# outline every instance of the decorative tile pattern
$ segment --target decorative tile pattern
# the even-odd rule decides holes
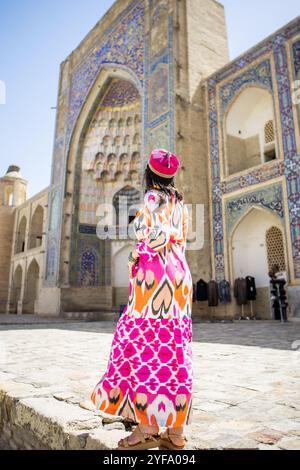
[[[51,205],[50,218],[50,222],[49,227],[51,232],[53,233],[57,231],[59,225],[60,213],[60,204],[61,194],[59,190],[58,189],[54,189],[50,194]]]
[[[130,82],[126,80],[114,80],[103,100],[100,108],[101,110],[106,109],[110,110],[118,108],[122,108],[126,106],[126,108],[130,105],[139,103],[140,97],[139,93],[136,87]]]
[[[96,226],[86,225],[80,224],[79,227],[79,233],[82,234],[87,235],[91,235],[96,236],[96,230],[97,230]]]
[[[150,35],[148,38],[146,51],[146,64],[147,76],[145,100],[145,128],[148,132],[145,132],[145,144],[146,156],[154,148],[161,146],[174,151],[175,147],[174,124],[174,108],[175,104],[174,81],[173,58],[173,19],[171,15],[167,18],[166,22],[158,25],[163,28],[165,24],[168,43],[166,49],[161,49],[159,54],[153,54],[151,47]],[[153,8],[156,6],[152,3]],[[151,12],[155,14],[155,10]]]
[[[282,130],[282,137],[284,152],[284,156],[287,160],[293,157],[297,152],[295,133],[295,129],[292,106],[291,90],[291,86],[288,67],[288,61],[285,42],[283,36],[276,36],[273,41],[275,65],[280,108],[280,114]]]
[[[50,278],[54,276],[55,275],[57,258],[57,253],[56,244],[55,240],[51,240],[50,239],[47,253],[46,264],[46,271],[48,275]]]
[[[83,240],[79,240],[78,245],[79,260],[80,264],[80,269],[78,273],[78,285],[88,287],[94,287],[99,285],[99,245],[98,241],[95,241],[92,246],[92,242],[87,242]]]
[[[151,29],[150,33],[151,39],[150,38],[151,45],[150,49],[151,59],[152,61],[156,57],[161,56],[168,46],[168,18],[169,0],[160,0],[159,2],[155,1],[151,3],[150,7],[151,15]]]
[[[161,63],[154,68],[154,72],[152,72],[150,80],[150,119],[152,122],[156,119],[168,112],[169,103],[168,102],[168,76],[169,70],[168,63]]]
[[[170,124],[168,120],[167,120],[161,124],[153,129],[150,129],[148,138],[149,140],[149,147],[152,148],[160,148],[167,149],[169,146]]]
[[[60,233],[59,228],[61,220],[61,216],[62,200],[61,196],[62,192],[62,186],[64,181],[65,163],[65,151],[66,139],[65,130],[67,125],[66,120],[68,109],[68,103],[69,89],[68,85],[69,63],[67,60],[62,66],[60,79],[61,81],[61,87],[57,105],[57,116],[53,154],[53,159],[51,181],[51,185],[48,200],[48,229],[45,242],[46,250],[44,285],[51,287],[55,286],[58,280],[59,264],[59,252],[58,248],[60,244]],[[55,250],[52,254],[55,258],[48,264],[47,254],[51,247],[51,243],[55,243]]]
[[[55,181],[59,181],[62,171],[63,160],[64,154],[64,144],[65,142],[63,137],[59,138],[55,141],[54,149],[54,153],[56,157],[53,163],[53,180]]]
[[[216,88],[216,81],[210,78],[208,85],[209,124],[210,148],[211,171],[213,190],[212,196],[213,206],[213,217],[212,221],[213,229],[213,238],[215,262],[215,276],[217,281],[219,282],[223,280],[225,276],[224,241],[224,236],[222,210],[222,193],[220,179],[220,155],[218,122]]]
[[[294,64],[295,74],[297,77],[300,71],[300,40],[299,40],[293,44],[293,52]]]
[[[295,276],[300,279],[300,155],[296,155],[289,160],[286,166],[286,177],[288,193],[289,218],[292,243],[293,255],[295,267]]]
[[[228,232],[230,234],[236,223],[250,207],[259,206],[274,212],[283,219],[284,217],[283,197],[281,184],[276,184],[263,189],[245,194],[237,198],[230,199],[226,201],[226,215],[227,213],[226,223]]]
[[[220,97],[222,105],[222,114],[224,114],[229,105],[240,90],[243,88],[254,84],[262,86],[266,88],[272,92],[273,88],[270,61],[266,60],[253,68],[248,70],[220,88]]]
[[[263,165],[257,169],[253,170],[250,169],[246,175],[241,176],[233,177],[228,180],[222,182],[221,185],[222,194],[226,194],[245,188],[258,184],[266,182],[278,177],[284,176],[286,171],[286,166],[284,161],[274,161],[274,162]]]

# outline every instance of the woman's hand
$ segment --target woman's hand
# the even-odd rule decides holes
[[[128,264],[128,268],[130,277],[132,277],[132,273],[133,267],[137,264],[139,257],[139,255],[137,251],[135,250],[129,254]]]

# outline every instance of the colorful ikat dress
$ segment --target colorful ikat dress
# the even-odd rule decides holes
[[[111,348],[107,370],[95,387],[90,396],[97,410],[113,415],[117,415],[144,424],[157,425],[161,427],[180,427],[191,423],[192,409],[193,370],[192,361],[192,279],[185,255],[188,226],[188,211],[183,202],[176,200],[175,195],[167,196],[161,191],[153,189],[146,192],[143,206],[138,212],[133,223],[137,241],[136,248],[140,257],[134,272],[130,275],[129,296],[128,303],[118,322]]]

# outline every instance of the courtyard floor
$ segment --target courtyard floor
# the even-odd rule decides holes
[[[300,449],[300,322],[281,323],[257,321],[238,321],[234,323],[195,323],[193,329],[194,342],[193,347],[195,376],[194,397],[194,424],[186,429],[190,449]],[[116,322],[78,322],[42,320],[36,317],[9,317],[0,315],[0,400],[13,399],[14,407],[8,420],[15,420],[15,427],[6,422],[2,430],[5,441],[11,440],[12,448],[31,448],[35,448],[35,443],[28,443],[22,429],[30,429],[31,437],[36,433],[41,447],[57,448],[111,449],[116,447],[118,439],[126,435],[122,422],[104,425],[99,414],[81,406],[104,371],[107,363],[112,337]]]

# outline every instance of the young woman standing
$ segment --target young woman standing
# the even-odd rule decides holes
[[[120,441],[118,450],[138,450],[154,448],[159,446],[174,449],[181,449],[185,448],[184,426],[191,423],[193,377],[192,354],[192,279],[185,255],[188,226],[188,212],[182,196],[175,187],[174,178],[180,165],[179,159],[172,153],[159,149],[151,153],[145,173],[146,189],[143,206],[138,212],[133,223],[137,241],[135,249],[130,255],[128,262],[130,282],[128,303],[117,325],[112,344],[108,366],[106,371],[92,392],[91,399],[97,408],[108,414],[122,416],[127,420],[138,424],[133,433]],[[159,434],[159,427],[166,428],[165,432]]]

